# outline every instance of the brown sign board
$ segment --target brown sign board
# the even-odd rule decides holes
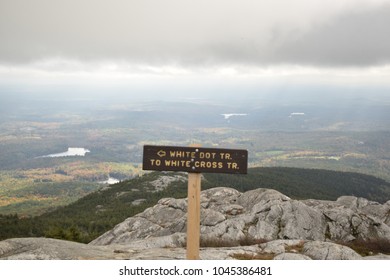
[[[143,170],[168,171],[182,171],[192,173],[219,173],[242,174],[247,174],[248,150],[223,149],[192,147],[162,146],[145,145],[143,152]]]

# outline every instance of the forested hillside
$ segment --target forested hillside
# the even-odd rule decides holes
[[[305,199],[310,198],[317,199],[334,200],[343,195],[352,195],[358,197],[363,197],[373,201],[377,201],[383,203],[390,199],[390,183],[386,181],[372,176],[359,173],[347,172],[338,172],[329,170],[275,167],[262,167],[260,168],[252,168],[248,170],[248,174],[243,176],[220,174],[208,174],[206,178],[214,185],[218,185],[226,187],[231,187],[243,192],[255,188],[271,188],[279,191],[295,199]]]
[[[73,203],[37,217],[19,219],[17,215],[0,215],[0,240],[14,237],[43,236],[85,242],[89,242],[128,217],[132,216],[157,203],[159,199],[166,197],[186,197],[187,193],[186,173],[165,173],[154,172],[107,187],[88,195]],[[310,169],[286,168],[257,168],[249,169],[248,175],[223,175],[209,174],[205,175],[202,181],[202,189],[222,186],[235,188],[240,191],[245,191],[257,188],[271,188],[279,191],[293,198],[300,199],[312,198],[317,199],[334,200],[343,195],[352,195],[366,198],[373,201],[384,202],[390,199],[390,183],[374,177],[357,173]]]

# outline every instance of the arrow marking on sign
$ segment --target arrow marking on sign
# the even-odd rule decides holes
[[[162,157],[166,156],[166,152],[163,150],[161,150],[157,152],[157,155],[160,157]]]

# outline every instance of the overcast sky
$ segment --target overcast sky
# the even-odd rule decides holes
[[[205,82],[218,83],[273,83],[363,85],[390,86],[390,0],[183,0],[0,0],[0,84],[31,84],[60,85],[66,83],[77,85],[98,83],[102,85],[119,84],[147,84],[151,82],[172,84]]]

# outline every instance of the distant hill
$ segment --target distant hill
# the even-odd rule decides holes
[[[17,215],[0,216],[0,239],[5,239],[13,237],[33,237],[42,236],[84,242],[89,242],[122,221],[156,204],[158,200],[165,197],[182,198],[187,196],[186,173],[153,172],[136,178],[103,188],[71,204],[40,216],[26,219],[19,219]],[[277,190],[295,199],[312,199],[335,200],[342,195],[352,195],[383,203],[390,199],[390,183],[372,176],[355,173],[323,170],[273,167],[274,168],[257,168],[249,169],[248,175],[226,175],[208,174],[203,177],[202,184],[203,190],[215,187],[232,187],[242,192],[258,188],[269,188]]]
[[[211,184],[221,186],[234,188],[240,191],[247,191],[256,188],[271,188],[279,191],[295,199],[306,199],[311,198],[315,199],[334,200],[343,195],[350,195],[358,197],[363,197],[373,201],[383,203],[390,199],[390,183],[384,180],[374,177],[374,176],[351,172],[341,172],[328,170],[279,167],[263,167],[259,168],[252,168],[248,170],[248,174],[243,176],[220,174],[209,174],[205,177]]]

